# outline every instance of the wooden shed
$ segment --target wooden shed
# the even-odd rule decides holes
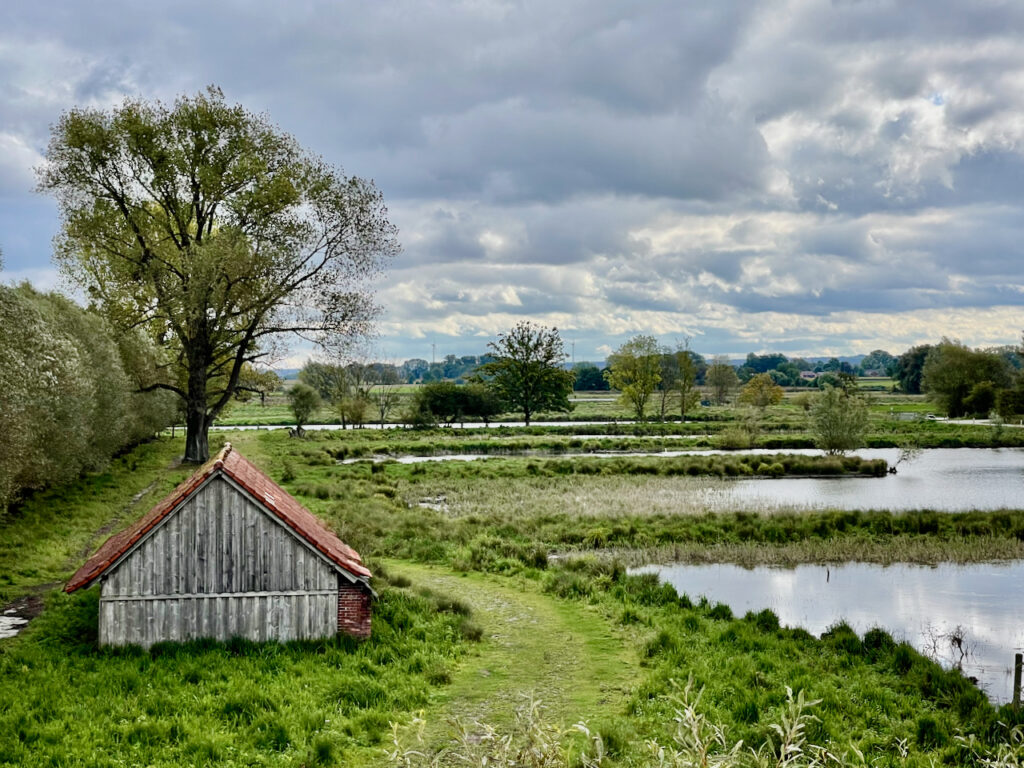
[[[68,593],[100,582],[99,639],[101,645],[151,645],[158,642],[208,638],[220,640],[241,637],[256,641],[324,638],[340,631],[365,638],[370,635],[372,591],[368,583],[371,575],[358,554],[229,444],[131,527],[107,540],[64,587]]]

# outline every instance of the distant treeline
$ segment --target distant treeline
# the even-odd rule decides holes
[[[0,516],[23,491],[63,483],[87,471],[103,468],[115,453],[160,431],[173,420],[177,406],[174,394],[164,391],[138,393],[132,375],[153,362],[155,351],[146,339],[134,333],[115,334],[106,321],[61,295],[39,293],[26,283],[16,287],[0,285]]]

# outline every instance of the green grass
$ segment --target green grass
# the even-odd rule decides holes
[[[105,471],[87,475],[75,483],[35,493],[9,512],[0,524],[0,605],[40,585],[65,581],[106,537],[127,525],[146,511],[195,468],[177,466],[183,450],[183,439],[173,440],[162,438],[142,445],[112,461]],[[219,447],[219,438],[215,435],[210,438],[213,445]]]
[[[618,616],[619,623],[638,628],[645,639],[639,653],[650,674],[630,699],[630,725],[645,736],[667,741],[672,725],[673,680],[681,683],[691,676],[697,688],[704,688],[703,710],[711,720],[724,726],[732,739],[756,746],[773,735],[768,724],[777,722],[785,707],[785,687],[803,691],[808,699],[820,699],[808,738],[812,743],[829,744],[838,752],[851,743],[864,752],[869,764],[893,760],[902,742],[910,753],[905,765],[929,765],[929,757],[950,764],[964,764],[966,754],[953,735],[970,731],[984,739],[1002,739],[1006,734],[999,722],[1018,722],[1020,716],[1005,706],[998,713],[977,690],[955,672],[945,672],[905,644],[898,643],[881,630],[872,630],[861,638],[843,624],[835,626],[818,639],[799,629],[780,628],[777,617],[769,610],[734,618],[726,606],[692,602],[650,576],[628,577],[613,565],[582,561],[574,569],[550,572],[545,583],[551,593],[591,603]],[[921,728],[926,719],[936,727]]]
[[[73,595],[49,594],[45,611],[16,641],[0,644],[0,765],[101,767],[125,765],[330,766],[376,758],[389,730],[389,721],[427,705],[432,688],[446,683],[469,642],[463,638],[468,619],[437,599],[381,584],[374,607],[373,638],[363,643],[344,637],[317,642],[255,644],[242,641],[158,645],[148,652],[139,649],[99,650],[96,646],[98,595],[96,589]]]

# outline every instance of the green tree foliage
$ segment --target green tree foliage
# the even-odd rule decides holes
[[[735,369],[726,356],[716,356],[707,371],[705,379],[707,386],[711,389],[712,397],[716,404],[721,405],[725,403],[731,393],[738,386],[739,382]]]
[[[673,350],[663,346],[659,351],[658,358],[658,364],[659,380],[655,388],[659,421],[665,421],[671,400],[675,395],[679,387],[681,372],[679,359]]]
[[[995,408],[997,399],[998,391],[995,385],[990,381],[983,381],[973,385],[968,395],[963,402],[965,414],[980,418],[987,418]]]
[[[609,385],[602,373],[596,366],[588,362],[584,362],[576,365],[573,370],[576,376],[574,386],[574,390],[579,391],[608,391]]]
[[[651,396],[661,380],[661,354],[656,340],[653,336],[639,335],[622,344],[608,359],[608,369],[605,374],[612,388],[620,391],[622,401],[632,409],[637,420],[642,421],[646,420],[646,408]]]
[[[488,386],[497,398],[511,409],[522,413],[524,421],[528,426],[534,414],[544,411],[570,411],[572,407],[568,400],[573,388],[575,373],[561,368],[566,356],[557,328],[548,328],[523,321],[489,345],[493,359],[478,368],[473,380]]]
[[[885,375],[892,375],[898,360],[888,352],[884,350],[877,349],[872,351],[862,359],[859,367],[862,375],[866,375],[868,371],[878,371]]]
[[[414,426],[422,427],[435,425],[439,423],[449,425],[462,422],[468,419],[478,419],[487,423],[497,415],[505,411],[505,404],[497,397],[494,389],[478,382],[458,386],[454,382],[440,381],[426,383],[417,388],[407,421]]]
[[[839,455],[862,446],[868,423],[868,409],[862,398],[836,387],[827,387],[813,399],[810,409],[810,425],[817,447],[832,455]]]
[[[348,378],[344,365],[334,364],[308,360],[298,374],[299,380],[315,389],[324,401],[333,401],[338,393],[346,389]]]
[[[775,405],[781,402],[784,394],[782,387],[776,384],[769,373],[761,373],[752,377],[743,387],[738,398],[740,404],[749,405],[762,409],[770,405]]]
[[[911,348],[899,356],[892,368],[892,375],[899,383],[901,390],[908,394],[920,394],[922,390],[922,379],[924,363],[932,348],[932,345],[920,345]]]
[[[781,365],[788,362],[788,358],[783,353],[773,353],[758,355],[749,352],[743,367],[751,370],[754,374],[761,373],[766,373],[777,368]]]
[[[136,334],[128,333],[117,339],[108,324],[94,312],[86,311],[58,294],[41,294],[25,284],[17,287],[0,286],[0,514],[24,490],[63,483],[86,471],[102,468],[117,451],[161,430],[174,416],[173,398],[163,393],[137,394],[131,375],[133,363],[153,356],[153,348]]]
[[[301,436],[304,432],[303,426],[307,424],[322,404],[321,398],[315,389],[301,382],[297,382],[289,389],[288,394],[289,405],[296,422],[296,433]]]
[[[699,372],[697,355],[684,346],[676,350],[675,355],[679,372],[676,386],[679,393],[680,415],[681,419],[685,421],[686,413],[698,405],[701,398],[700,392],[697,387]]]
[[[928,354],[922,369],[922,389],[951,417],[959,417],[972,412],[969,398],[976,385],[987,382],[994,388],[1006,388],[1011,381],[1011,370],[1004,357],[998,354],[971,349],[960,343],[944,339],[941,343],[935,346]],[[983,396],[979,394],[979,406]]]
[[[164,375],[148,386],[176,393],[186,405],[186,460],[203,462],[208,456],[208,427],[235,393],[244,366],[266,355],[285,334],[294,332],[326,342],[364,333],[375,310],[366,287],[398,245],[379,193],[369,181],[344,175],[303,150],[265,118],[226,103],[220,91],[211,87],[206,93],[178,99],[172,107],[129,99],[111,111],[79,107],[64,114],[53,129],[38,187],[56,196],[63,221],[56,257],[63,273],[85,288],[92,300],[118,329],[140,328],[168,350]]]
[[[280,387],[281,381],[277,373],[271,370],[261,370],[246,362],[240,373],[236,393],[236,399],[245,402],[255,396],[260,398],[261,405],[266,405],[266,396],[274,392]]]

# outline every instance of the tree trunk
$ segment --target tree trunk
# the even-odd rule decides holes
[[[208,434],[209,426],[207,407],[207,379],[205,365],[197,365],[195,360],[190,359],[190,368],[188,378],[188,399],[186,405],[186,445],[184,461],[189,462],[202,463],[208,460],[209,456]]]
[[[187,462],[204,463],[209,457],[208,431],[209,427],[204,403],[201,407],[195,408],[190,404],[186,418],[186,444],[184,460]]]

